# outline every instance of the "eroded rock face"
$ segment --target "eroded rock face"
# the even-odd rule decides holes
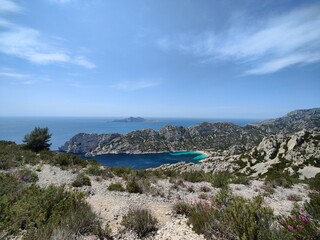
[[[269,136],[273,134],[279,134],[283,137],[304,129],[309,131],[315,128],[320,128],[320,109],[310,109],[308,110],[299,110],[292,112],[281,118],[270,120],[255,124],[242,127],[229,123],[202,123],[198,125],[189,127],[175,126],[166,126],[158,131],[147,129],[135,131],[125,134],[88,134],[82,133],[76,135],[63,145],[59,150],[72,153],[85,153],[89,155],[94,155],[112,153],[148,153],[174,151],[187,151],[212,149],[216,150],[220,149],[233,151],[234,154],[239,154],[257,145],[258,152],[264,151],[263,156],[272,159],[278,154],[285,149],[280,147],[283,142],[279,135],[275,138]],[[290,139],[286,145],[289,149],[293,148],[301,140],[301,136],[298,136],[294,139]],[[233,150],[229,149],[233,146]]]
[[[166,126],[158,131],[149,129],[134,131],[124,135],[118,134],[77,134],[62,146],[58,150],[74,153],[86,153],[92,155],[111,153],[143,153],[191,150],[200,150],[212,148],[217,149],[221,148],[226,149],[234,145],[247,145],[252,147],[260,141],[262,137],[261,133],[256,127],[248,126],[243,128],[230,123],[204,123],[189,128],[174,126]]]

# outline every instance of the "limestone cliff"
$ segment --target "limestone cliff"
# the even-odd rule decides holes
[[[85,153],[88,155],[96,155],[110,153],[143,153],[160,152],[190,150],[227,149],[231,147],[236,154],[247,150],[257,145],[263,138],[272,134],[281,133],[285,136],[292,133],[303,130],[311,130],[320,126],[320,109],[299,110],[294,111],[281,118],[261,122],[242,127],[229,123],[202,123],[196,126],[187,127],[177,126],[166,126],[158,131],[148,129],[133,131],[127,134],[91,134],[81,133],[74,136],[62,146],[58,150],[73,153]],[[276,154],[269,151],[269,155]]]

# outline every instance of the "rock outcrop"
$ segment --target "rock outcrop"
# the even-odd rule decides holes
[[[316,128],[320,128],[320,108],[294,111],[285,116],[274,120],[270,120],[248,125],[242,127],[229,123],[202,123],[196,126],[187,127],[177,126],[166,126],[158,131],[148,129],[133,131],[127,134],[90,134],[82,133],[75,135],[58,150],[73,153],[85,153],[88,155],[95,155],[111,153],[147,153],[177,151],[204,150],[212,149],[215,150],[224,150],[232,147],[235,154],[240,153],[258,145],[264,137],[267,137],[273,134],[282,134],[283,137],[298,131],[305,130],[311,130]],[[270,149],[265,153],[270,157],[277,153],[271,151],[275,148],[276,142],[272,138],[268,138],[260,144],[263,144]],[[292,147],[290,142],[289,147]]]
[[[252,126],[247,126],[243,127],[237,126],[231,123],[203,123],[199,125],[190,127],[172,126],[166,126],[158,131],[147,129],[135,131],[123,135],[119,134],[89,134],[81,133],[76,135],[63,145],[58,150],[73,153],[86,153],[89,155],[96,155],[110,153],[141,153],[162,152],[175,151],[192,150],[215,149],[226,149],[234,145],[242,145],[250,148],[259,142],[262,138],[263,132],[257,128]]]
[[[283,133],[285,134],[292,133],[303,130],[303,129],[310,130],[314,128],[320,128],[320,108],[312,108],[314,109],[296,110],[291,112],[284,116],[280,118],[269,120],[251,124],[252,125],[257,127],[268,133],[272,134]]]

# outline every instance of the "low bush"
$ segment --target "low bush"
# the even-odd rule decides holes
[[[271,209],[263,206],[263,199],[261,195],[251,200],[247,200],[243,198],[232,196],[226,188],[222,188],[210,204],[206,202],[200,202],[189,209],[187,209],[188,215],[188,224],[193,225],[193,230],[199,234],[203,234],[206,239],[214,239],[214,237],[221,239],[244,239],[248,240],[255,239],[273,239],[290,239],[288,234],[277,229],[276,229],[274,224],[275,218]]]
[[[290,176],[288,172],[273,172],[269,170],[265,179],[265,184],[269,184],[273,186],[273,187],[280,186],[287,188],[291,187],[291,186],[299,181],[297,177],[295,176]]]
[[[89,177],[82,173],[81,173],[79,174],[78,174],[76,179],[73,181],[72,186],[75,187],[90,186],[91,186],[91,182]]]
[[[242,198],[238,197],[234,197],[229,203],[224,214],[221,216],[224,223],[228,225],[232,233],[240,239],[268,239],[268,236],[272,236],[274,231],[271,227],[274,220],[273,211],[269,208],[262,206],[263,199],[260,195],[252,200],[246,200]]]
[[[109,170],[105,168],[100,166],[100,164],[92,164],[90,159],[90,164],[86,171],[85,172],[90,175],[97,176],[105,179],[106,178],[112,178],[113,176],[113,175]]]
[[[189,171],[181,173],[181,176],[185,181],[194,182],[192,183],[197,182],[206,181],[207,179],[207,174],[205,172],[201,171]]]
[[[128,175],[131,175],[135,170],[132,169],[119,166],[115,167],[110,167],[109,170],[115,175],[119,177],[123,177],[124,178],[128,177]]]
[[[146,209],[129,209],[128,213],[124,216],[123,217],[121,224],[127,228],[127,229],[135,231],[138,235],[140,237],[144,237],[150,233],[157,230],[157,228],[158,220],[154,217],[152,215],[150,211]]]
[[[13,173],[15,177],[21,181],[28,183],[33,183],[38,181],[38,175],[36,173],[29,169],[23,168],[25,169],[22,169],[18,170]]]
[[[126,187],[126,191],[130,193],[142,193],[142,189],[139,184],[135,181],[131,181],[127,183]]]
[[[84,168],[88,165],[88,161],[78,156],[70,154],[57,154],[52,160],[54,165],[57,165],[63,168],[64,169],[68,169],[74,167],[79,167]]]
[[[232,177],[230,173],[226,171],[224,172],[218,172],[212,175],[211,182],[213,187],[219,188],[223,188],[228,186],[228,185],[231,181],[231,177]]]
[[[185,202],[178,202],[174,204],[173,209],[177,214],[181,214],[184,215],[189,216],[190,212],[191,214],[192,207],[191,205]]]
[[[317,173],[315,177],[307,180],[306,181],[309,185],[311,189],[313,189],[317,191],[320,191],[320,173]]]
[[[38,156],[33,151],[24,149],[22,145],[18,145],[13,142],[9,141],[0,141],[0,170],[5,170],[16,167],[22,166],[26,164],[30,164],[33,165],[38,164],[40,160]]]
[[[11,175],[0,173],[0,232],[5,234],[4,239],[10,235],[19,235],[23,234],[23,239],[29,240],[38,239],[76,239],[82,235],[95,235],[101,238],[108,236],[102,229],[97,217],[86,202],[83,193],[65,191],[63,187],[57,187],[53,186],[43,189],[35,185],[28,186]]]
[[[284,231],[288,234],[294,239],[308,239],[306,240],[320,239],[320,227],[316,225],[318,224],[311,216],[306,213],[304,209],[296,210],[296,209],[291,212],[291,215],[284,217],[281,218],[279,222],[282,226]]]
[[[232,183],[236,184],[240,184],[247,185],[250,183],[250,178],[244,174],[238,174],[232,179]]]
[[[122,185],[121,183],[113,183],[109,185],[107,189],[110,191],[118,191],[122,192],[125,191],[125,190]]]
[[[308,203],[307,201],[305,204],[305,208],[306,210],[311,216],[319,221],[320,221],[320,193],[318,192],[314,192],[316,193],[312,193],[309,195],[310,199]]]

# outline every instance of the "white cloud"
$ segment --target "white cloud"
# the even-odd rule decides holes
[[[22,9],[12,1],[10,0],[0,0],[0,12],[18,12]]]
[[[275,72],[293,65],[301,65],[308,64],[320,61],[320,5],[315,5],[311,7],[295,10],[279,16],[274,16],[263,23],[251,23],[247,25],[251,28],[245,26],[239,27],[234,26],[227,30],[221,33],[209,32],[196,36],[187,35],[170,38],[162,38],[156,42],[162,50],[175,49],[187,54],[192,54],[203,59],[213,61],[229,60],[244,65],[249,69],[245,74],[265,74]]]
[[[44,35],[40,32],[35,29],[22,26],[18,25],[6,20],[7,19],[0,18],[0,25],[4,30],[0,32],[0,52],[9,55],[25,59],[33,63],[40,64],[63,63],[73,64],[84,67],[90,69],[97,67],[84,56],[73,54],[59,46],[57,40],[51,40],[55,38],[51,38]],[[11,11],[15,10],[14,6],[19,9],[19,7],[10,1],[6,0],[0,0],[0,5],[5,2],[6,9],[12,9]],[[12,3],[13,5],[8,4]]]
[[[1,71],[0,74],[0,78],[8,78],[23,79],[30,77],[29,75],[25,74],[17,73],[17,72]]]
[[[148,81],[122,81],[124,82],[120,82],[112,86],[114,87],[114,88],[125,91],[133,91],[148,88],[153,87],[158,85],[158,82]]]

